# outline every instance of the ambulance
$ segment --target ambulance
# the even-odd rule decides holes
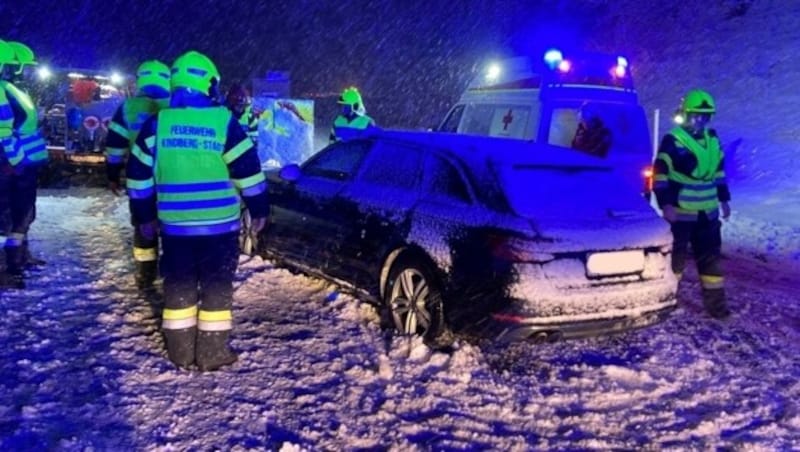
[[[443,132],[497,137],[546,143],[587,153],[608,161],[632,187],[648,195],[652,184],[652,146],[646,113],[640,104],[631,74],[628,60],[624,56],[586,53],[570,55],[552,48],[540,59],[524,57],[510,59],[491,64],[486,71],[471,81],[455,106],[451,108],[437,130]]]

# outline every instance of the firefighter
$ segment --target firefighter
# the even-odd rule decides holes
[[[6,272],[11,278],[14,286],[24,287],[23,272],[25,267],[43,265],[44,261],[31,256],[28,243],[28,232],[35,219],[38,173],[39,169],[47,163],[48,155],[45,142],[38,126],[38,112],[34,103],[28,94],[17,87],[14,82],[23,74],[25,66],[37,64],[32,50],[24,44],[17,42],[6,43],[13,51],[13,57],[3,59],[0,63],[3,67],[0,88],[4,93],[13,118],[12,131],[10,139],[6,138],[4,149],[7,162],[3,177],[9,180],[2,183],[8,192],[10,209],[11,227],[6,237],[5,247],[6,259]]]
[[[241,84],[236,83],[231,86],[226,95],[226,104],[233,114],[234,117],[249,137],[255,142],[257,142],[258,136],[258,117],[253,113],[252,106],[252,102],[248,92]]]
[[[156,60],[144,61],[138,68],[136,75],[136,91],[134,96],[126,100],[116,111],[111,121],[106,142],[106,164],[109,188],[116,196],[120,194],[121,173],[127,156],[135,141],[141,127],[145,120],[167,106],[169,101],[170,87],[170,68],[165,64]],[[151,289],[157,276],[158,241],[156,237],[149,239],[144,237],[140,232],[138,226],[132,219],[134,228],[133,241],[133,255],[136,266],[136,284],[141,289]]]
[[[178,57],[172,65],[170,106],[144,122],[126,167],[131,212],[143,236],[152,238],[160,231],[163,250],[160,266],[162,275],[165,306],[162,317],[162,327],[169,359],[180,368],[187,368],[194,362],[201,371],[213,370],[235,362],[237,355],[227,346],[232,327],[232,282],[238,262],[238,231],[240,227],[240,196],[244,201],[252,218],[252,228],[258,232],[265,226],[268,209],[265,180],[255,148],[229,110],[214,102],[220,77],[215,64],[206,56],[193,50]]]
[[[654,165],[654,191],[665,219],[670,223],[674,241],[672,259],[672,268],[679,280],[685,268],[689,245],[693,251],[702,287],[703,303],[708,313],[715,318],[725,318],[730,314],[725,297],[721,264],[721,225],[719,217],[726,219],[730,216],[730,192],[725,177],[723,152],[716,132],[706,127],[716,110],[714,99],[705,91],[697,89],[688,92],[682,101],[681,110],[684,120],[683,124],[674,128],[662,139]]]
[[[329,142],[332,143],[339,140],[339,130],[348,128],[352,129],[363,130],[375,125],[374,121],[366,112],[361,95],[356,87],[349,87],[344,89],[337,102],[338,104],[342,105],[342,111],[335,119],[329,137]]]
[[[0,251],[4,251],[8,237],[11,232],[11,208],[10,204],[12,167],[6,155],[6,148],[10,149],[12,143],[14,116],[5,91],[0,88]],[[0,74],[4,69],[6,62],[14,60],[14,52],[7,42],[0,40]],[[0,286],[9,286],[18,279],[5,271],[5,256],[0,264],[3,265],[3,270],[0,274]]]

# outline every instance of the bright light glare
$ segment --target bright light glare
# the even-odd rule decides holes
[[[46,66],[42,66],[37,69],[37,74],[40,80],[45,80],[49,79],[52,75],[52,73],[48,67]]]
[[[111,75],[110,79],[112,84],[117,85],[122,84],[124,81],[124,77],[118,73],[114,71]]]
[[[501,72],[501,68],[497,63],[493,63],[488,66],[487,70],[486,77],[489,80],[495,80],[498,78],[502,71]]]
[[[621,78],[625,77],[626,73],[626,67],[624,66],[618,65],[614,67],[613,72],[616,77]]]
[[[562,60],[562,61],[558,63],[558,70],[562,72],[569,72],[571,68],[571,64],[569,60]]]
[[[617,59],[617,66],[627,68],[628,64],[628,60],[624,57],[622,56],[618,56]]]
[[[685,119],[683,115],[681,114],[676,114],[673,119],[676,124],[683,124],[685,121]]]
[[[552,68],[559,64],[563,59],[563,55],[559,50],[555,49],[550,49],[545,53],[544,58],[545,63]]]

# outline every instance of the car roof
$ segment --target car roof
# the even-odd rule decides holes
[[[585,169],[610,170],[612,166],[608,161],[577,151],[566,148],[524,140],[452,133],[371,128],[359,135],[364,138],[400,143],[427,148],[450,155],[476,170],[489,164],[498,165],[549,167],[560,169],[581,168]]]

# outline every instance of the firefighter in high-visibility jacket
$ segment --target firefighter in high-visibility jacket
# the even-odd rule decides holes
[[[4,90],[0,90],[0,248],[3,252],[11,232],[11,177],[14,168],[9,163],[6,151],[12,144],[14,116],[6,94]],[[0,71],[2,71],[5,65],[4,61],[14,60],[14,52],[7,42],[0,40]],[[12,276],[5,270],[5,257],[1,263],[3,270],[0,274],[0,287],[9,285],[16,276]]]
[[[241,84],[235,83],[229,89],[226,95],[226,104],[233,114],[234,117],[249,137],[256,143],[258,139],[258,116],[253,112],[252,105],[252,101],[246,89]]]
[[[195,363],[201,371],[213,370],[235,362],[237,357],[227,344],[233,326],[232,313],[233,279],[239,257],[240,197],[244,201],[252,218],[251,228],[258,232],[264,227],[268,213],[266,181],[254,146],[227,108],[214,102],[220,77],[215,64],[206,56],[193,50],[178,57],[171,67],[171,105],[145,121],[133,147],[126,168],[127,185],[132,215],[144,236],[153,237],[160,231],[163,251],[160,263],[165,303],[161,322],[169,359],[179,367],[186,368]]]
[[[672,269],[680,279],[685,268],[690,245],[693,252],[702,286],[703,303],[708,313],[715,318],[725,318],[730,314],[725,297],[721,259],[721,227],[720,216],[726,220],[730,215],[730,193],[724,170],[724,157],[717,134],[706,126],[716,111],[714,99],[704,90],[690,90],[683,99],[681,109],[682,124],[674,128],[662,139],[654,165],[654,192],[665,219],[670,223],[673,237]]]
[[[334,119],[329,138],[330,143],[339,141],[342,129],[350,129],[363,130],[375,125],[375,121],[371,117],[366,114],[366,110],[360,93],[356,87],[349,87],[344,89],[337,102],[342,106],[342,110],[338,116]]]
[[[37,64],[32,50],[24,44],[17,42],[6,43],[13,51],[13,58],[9,60],[7,56],[0,63],[2,67],[2,75],[0,79],[0,88],[4,93],[13,118],[10,139],[7,131],[0,133],[4,138],[4,151],[7,164],[2,177],[8,181],[0,183],[8,192],[10,209],[11,227],[5,239],[6,272],[13,280],[15,286],[23,287],[23,271],[26,266],[45,264],[42,260],[31,256],[28,244],[28,232],[36,216],[36,205],[38,174],[40,168],[47,163],[48,155],[44,139],[39,130],[37,108],[30,96],[14,84],[22,74],[26,66]]]
[[[165,64],[156,60],[144,61],[138,68],[136,75],[136,92],[134,96],[125,100],[112,117],[106,141],[106,164],[109,188],[117,196],[121,188],[121,173],[128,155],[145,120],[167,106],[169,102],[170,88],[170,68]],[[138,226],[132,219],[134,228],[133,241],[133,255],[136,266],[135,279],[138,287],[142,289],[152,288],[157,275],[158,243],[157,237],[147,238],[140,233]]]

